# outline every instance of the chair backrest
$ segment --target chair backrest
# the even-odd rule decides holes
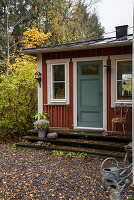
[[[128,106],[124,105],[122,108],[122,118],[126,119],[128,111]]]
[[[128,112],[128,108],[126,104],[118,104],[114,107],[115,115],[117,118],[122,118],[126,119],[127,114]]]

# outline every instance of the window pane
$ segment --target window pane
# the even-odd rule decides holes
[[[118,81],[117,84],[117,98],[118,100],[122,99],[122,81]]]
[[[132,98],[132,61],[118,61],[117,64],[117,99],[120,100],[131,100]]]
[[[53,83],[53,99],[65,99],[65,83]]]
[[[127,74],[132,75],[132,61],[118,61],[117,64],[117,80],[123,80],[121,79],[125,76],[127,76]]]
[[[117,99],[120,100],[131,100],[132,98],[132,86],[131,81],[118,81],[117,84]]]
[[[65,65],[53,65],[53,81],[65,81]]]
[[[81,74],[84,75],[92,75],[99,74],[99,66],[97,65],[85,65],[81,66]]]

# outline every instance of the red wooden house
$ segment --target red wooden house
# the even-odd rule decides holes
[[[132,131],[132,80],[132,42],[133,36],[127,34],[127,26],[121,26],[116,28],[116,37],[103,39],[66,44],[59,45],[52,47],[25,49],[24,52],[31,55],[37,55],[38,69],[42,76],[41,81],[41,85],[38,86],[38,112],[46,111],[49,115],[50,127],[57,128],[82,129],[97,130],[111,130],[112,126],[112,119],[114,116],[114,108],[117,103],[123,103],[129,106],[129,109],[127,117],[127,131]]]

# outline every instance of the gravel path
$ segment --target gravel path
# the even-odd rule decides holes
[[[58,156],[50,152],[46,151],[37,150],[31,149],[8,149],[12,147],[9,145],[0,145],[0,200],[16,199],[17,200],[21,199],[24,200],[58,200],[62,199],[71,200],[105,200],[109,199],[108,194],[104,192],[101,186],[101,181],[100,166],[103,160],[102,158],[94,157],[88,157],[84,159],[72,158],[73,157]],[[132,191],[127,185],[122,195],[122,200],[126,200],[126,197],[130,195]]]

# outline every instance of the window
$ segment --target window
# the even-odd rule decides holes
[[[117,61],[117,100],[123,100],[127,101],[132,99],[132,61],[130,60],[126,60],[122,61]]]
[[[65,64],[60,64],[62,65],[52,65],[52,92],[51,96],[52,94],[52,99],[64,99],[65,101]]]
[[[48,60],[47,63],[47,84],[48,104],[58,103],[69,104],[69,61],[71,60],[67,59],[59,59],[61,60],[55,59],[57,60]]]

